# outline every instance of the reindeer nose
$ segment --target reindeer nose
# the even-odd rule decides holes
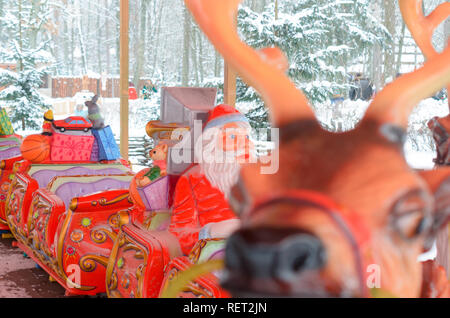
[[[227,242],[225,259],[228,272],[243,277],[250,277],[267,279],[274,278],[278,280],[288,282],[301,273],[308,270],[319,269],[325,265],[325,249],[320,239],[310,232],[296,229],[256,228],[254,229],[243,229],[236,232],[230,237]]]

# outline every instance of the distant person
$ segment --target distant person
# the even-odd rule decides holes
[[[157,93],[157,90],[155,86],[152,82],[153,81],[149,80],[144,84],[142,91],[143,98],[144,100],[149,99],[152,93]]]
[[[87,118],[88,114],[88,113],[83,104],[77,104],[75,108],[74,116],[80,116],[86,118]]]

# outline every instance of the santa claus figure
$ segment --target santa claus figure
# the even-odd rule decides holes
[[[177,236],[184,254],[188,254],[199,239],[226,238],[239,227],[240,222],[228,205],[227,198],[231,189],[238,179],[241,164],[248,162],[253,158],[253,145],[249,137],[250,131],[250,126],[247,119],[234,108],[226,105],[218,105],[210,113],[202,134],[196,141],[194,151],[196,163],[181,176],[176,186],[172,210],[172,217],[169,231]]]

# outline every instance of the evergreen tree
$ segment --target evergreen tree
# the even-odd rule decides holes
[[[0,99],[9,110],[10,119],[14,126],[19,127],[23,130],[28,129],[38,129],[42,120],[43,112],[51,107],[45,101],[43,96],[37,91],[43,82],[43,77],[47,75],[48,69],[47,64],[50,60],[49,54],[42,48],[47,44],[45,43],[35,49],[23,49],[25,41],[20,45],[17,41],[13,41],[10,49],[0,49],[0,58],[3,62],[14,63],[18,66],[15,72],[10,70],[0,69],[0,87],[7,87],[0,92]]]
[[[251,46],[257,49],[265,47],[276,46],[286,53],[290,64],[288,75],[300,90],[301,88],[312,104],[326,101],[334,95],[346,95],[350,86],[346,69],[351,65],[369,48],[378,43],[383,47],[385,42],[392,41],[389,32],[369,13],[369,0],[297,0],[293,1],[285,0],[276,9],[273,3],[268,5],[263,12],[259,14],[244,6],[240,7],[238,18],[238,27],[244,41]],[[255,128],[268,126],[267,111],[260,100],[257,106],[247,114]],[[259,100],[255,91],[238,82],[237,101],[255,101]]]

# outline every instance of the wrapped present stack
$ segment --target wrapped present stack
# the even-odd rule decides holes
[[[95,137],[98,147],[98,161],[107,160],[115,160],[121,157],[119,148],[116,142],[112,131],[109,125],[105,127],[100,129],[92,129],[92,132]]]
[[[51,160],[57,162],[71,161],[80,162],[85,162],[90,161],[91,157],[92,148],[94,141],[94,136],[84,136],[63,134],[54,132],[52,138],[51,155]]]
[[[4,108],[0,108],[0,135],[2,136],[13,135],[14,133],[14,131],[8,115],[7,114],[5,109]]]

